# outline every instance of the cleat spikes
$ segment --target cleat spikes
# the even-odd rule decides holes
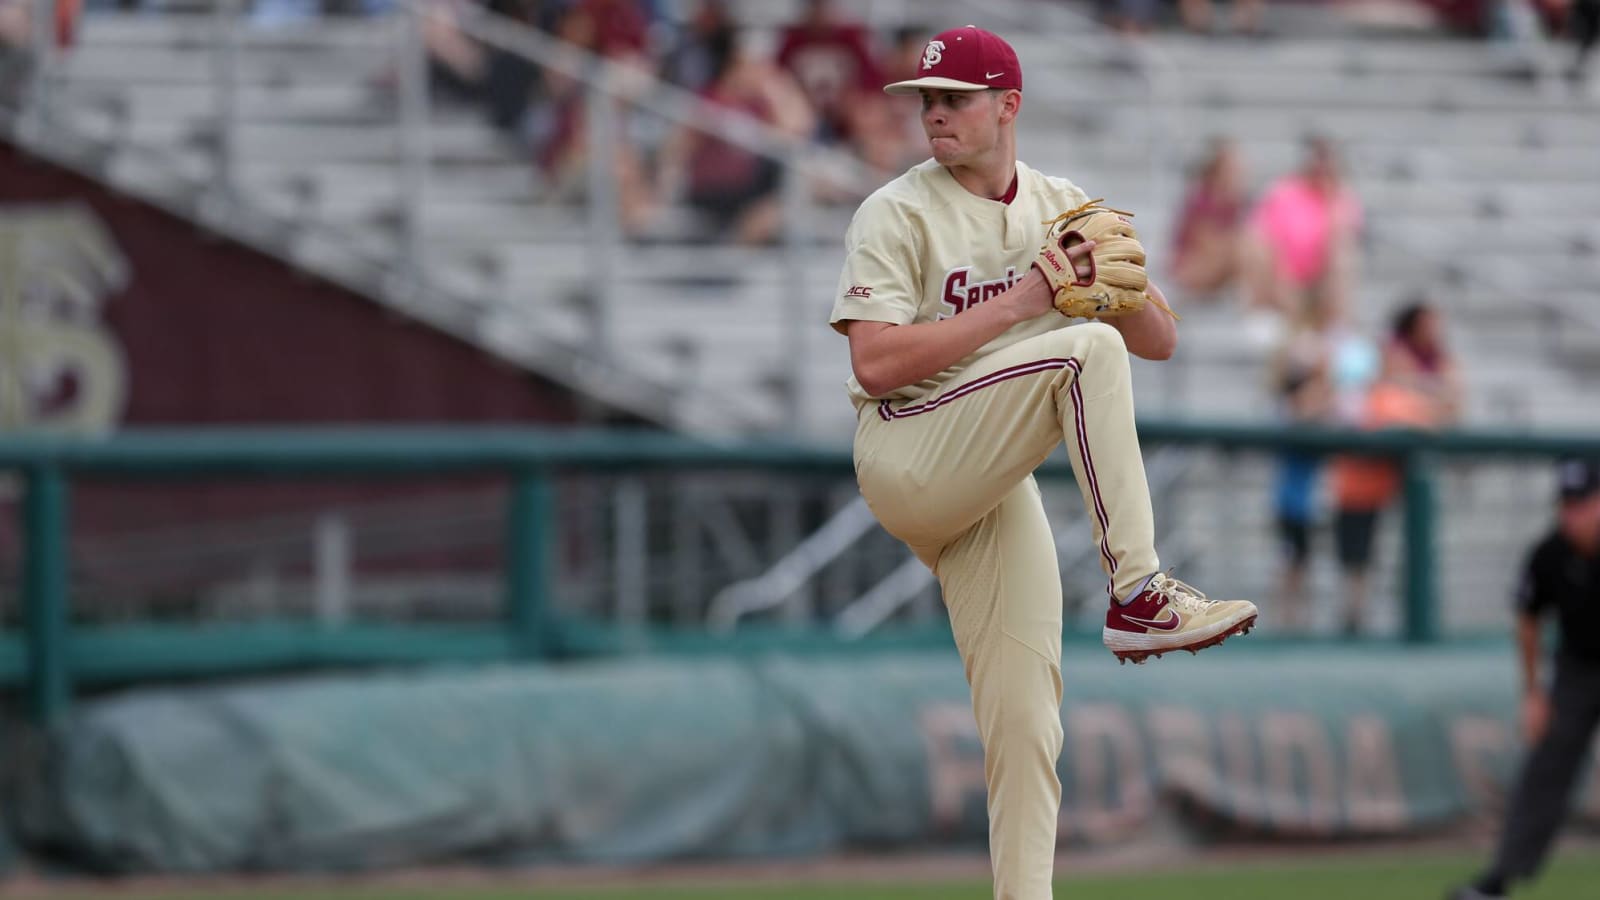
[[[1113,649],[1113,653],[1121,664],[1145,665],[1151,658],[1160,659],[1164,654],[1186,649],[1192,655],[1197,655],[1200,650],[1219,645],[1230,637],[1248,634],[1255,626],[1255,617],[1251,616],[1232,629],[1218,633],[1211,637],[1186,646],[1162,648]]]

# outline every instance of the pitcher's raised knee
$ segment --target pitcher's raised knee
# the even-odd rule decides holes
[[[1085,358],[1096,353],[1114,350],[1123,353],[1127,352],[1126,344],[1120,331],[1106,323],[1094,321],[1057,329],[1040,336],[1049,343],[1051,355]]]
[[[1087,342],[1090,347],[1096,349],[1114,349],[1125,353],[1127,348],[1123,335],[1119,330],[1107,323],[1099,321],[1080,324],[1069,330],[1079,332],[1078,339]]]

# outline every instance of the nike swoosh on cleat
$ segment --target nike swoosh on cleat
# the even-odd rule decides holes
[[[1181,627],[1182,619],[1176,612],[1168,609],[1168,618],[1162,621],[1150,620],[1123,614],[1122,618],[1128,621],[1154,629],[1164,631],[1176,631]]]

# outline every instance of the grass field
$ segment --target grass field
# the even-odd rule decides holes
[[[1446,888],[1466,877],[1482,861],[1475,857],[1431,857],[1418,859],[1224,867],[1216,866],[1146,875],[1116,875],[1061,878],[1057,883],[1057,899],[1092,898],[1096,900],[1440,900]],[[341,888],[233,888],[211,891],[168,888],[157,893],[100,892],[47,894],[53,900],[76,900],[110,896],[122,900],[200,900],[213,897],[219,900],[530,900],[759,900],[984,900],[990,896],[986,882],[893,882],[853,883],[820,881],[797,885],[765,884],[654,887],[643,885],[620,888],[544,888],[525,882],[514,887],[463,887],[447,888],[360,886]],[[1586,900],[1600,896],[1600,855],[1591,854],[1559,858],[1537,885],[1517,895],[1517,900]]]

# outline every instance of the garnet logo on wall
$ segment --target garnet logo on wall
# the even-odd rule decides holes
[[[106,228],[92,211],[79,205],[0,205],[0,431],[30,430],[92,434],[110,430],[121,417],[127,396],[127,370],[122,349],[101,320],[105,300],[126,285],[130,267]]]

